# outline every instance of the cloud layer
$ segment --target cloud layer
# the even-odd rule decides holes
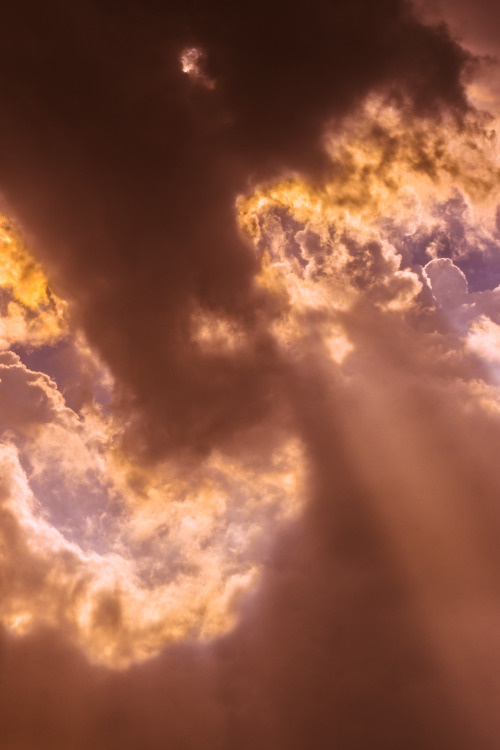
[[[9,32],[0,49],[0,184],[9,216],[1,223],[0,320],[0,621],[0,723],[6,748],[288,748],[496,748],[498,744],[498,484],[499,392],[498,163],[495,119],[469,105],[464,87],[473,60],[442,27],[426,26],[404,2],[315,3],[307,9],[256,3],[247,14],[227,3],[173,6],[81,2],[67,8],[50,2],[40,9],[25,1],[4,13]]]

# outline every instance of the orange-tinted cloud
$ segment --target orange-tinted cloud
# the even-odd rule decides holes
[[[0,179],[6,206],[30,239],[31,252],[4,247],[5,275],[0,278],[5,340],[0,358],[1,562],[0,723],[7,748],[287,748],[496,748],[498,744],[498,500],[497,449],[500,426],[497,344],[498,173],[495,120],[469,106],[464,85],[471,59],[445,29],[423,25],[403,2],[315,3],[309,8],[258,3],[247,14],[227,2],[210,7],[80,1],[66,8],[50,2],[41,10],[27,1],[5,11],[6,36],[0,49]]]

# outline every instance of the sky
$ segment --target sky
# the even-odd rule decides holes
[[[87,0],[34,2],[21,0],[3,10],[0,70],[0,748],[7,750],[323,750],[497,750],[500,740],[500,475],[500,158],[499,13],[492,1],[382,0],[228,3]]]

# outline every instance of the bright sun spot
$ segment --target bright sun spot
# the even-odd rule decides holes
[[[181,68],[182,72],[188,75],[193,79],[207,88],[212,89],[215,87],[215,82],[209,77],[204,69],[205,56],[204,51],[197,47],[189,47],[184,50],[180,57]]]

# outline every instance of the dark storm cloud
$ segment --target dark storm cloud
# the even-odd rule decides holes
[[[252,285],[258,262],[239,234],[234,213],[235,196],[259,180],[297,169],[320,179],[325,169],[319,142],[327,119],[343,117],[374,87],[411,95],[416,109],[466,109],[460,80],[468,57],[445,33],[416,22],[402,1],[359,1],[299,6],[257,2],[245,8],[230,3],[188,4],[87,2],[31,4],[22,1],[3,10],[0,50],[0,187],[59,288],[72,302],[74,315],[113,372],[124,399],[138,414],[133,444],[161,456],[178,447],[202,451],[221,444],[243,428],[270,417],[278,402],[288,403],[294,428],[306,447],[310,468],[309,502],[303,518],[285,527],[266,563],[259,591],[242,604],[240,623],[232,633],[209,644],[184,643],[129,671],[112,673],[90,665],[52,632],[17,638],[4,634],[0,646],[0,745],[25,750],[168,748],[239,750],[270,749],[494,750],[498,745],[474,726],[473,737],[454,688],[454,669],[463,657],[452,641],[452,658],[442,657],[443,640],[455,631],[447,619],[451,610],[460,631],[475,615],[469,577],[462,586],[448,569],[473,552],[454,543],[455,526],[426,520],[427,498],[443,498],[448,510],[456,497],[478,524],[497,529],[496,429],[463,408],[455,413],[449,377],[439,380],[442,391],[419,387],[419,374],[434,382],[433,358],[409,329],[377,330],[381,314],[371,302],[346,322],[350,337],[363,345],[353,361],[354,388],[342,389],[334,364],[326,369],[312,336],[299,360],[284,364],[265,326],[275,313],[271,299]],[[192,337],[190,314],[199,308],[229,316],[242,337],[236,354],[205,351]],[[497,660],[480,659],[476,672],[467,660],[482,652],[471,636],[460,688],[480,704]],[[186,46],[203,48],[201,79],[181,73],[179,58]],[[486,588],[499,557],[489,536],[476,580]],[[380,246],[359,244],[349,242],[355,261],[363,253],[383,267]],[[455,448],[463,466],[473,461],[465,483],[455,477]],[[485,454],[474,453],[472,436],[480,433]],[[474,517],[470,503],[478,495],[482,501]],[[409,582],[423,587],[423,604]],[[438,610],[430,619],[424,605]]]
[[[430,29],[414,20],[407,5],[397,0],[315,4],[307,6],[257,2],[245,9],[233,3],[189,4],[135,3],[19,3],[4,10],[4,34],[0,48],[0,185],[11,211],[31,236],[33,247],[46,264],[59,289],[73,301],[76,315],[140,416],[141,443],[157,455],[176,446],[205,450],[267,414],[278,399],[278,357],[264,330],[273,306],[252,286],[257,260],[238,234],[234,212],[234,197],[255,182],[294,169],[318,175],[325,169],[320,140],[327,119],[341,116],[375,86],[410,92],[417,107],[435,111],[443,103],[459,111],[465,107],[461,83],[466,56],[442,29]],[[237,318],[243,327],[243,355],[203,352],[191,341],[190,314],[194,305]],[[193,44],[204,51],[200,62],[213,89],[181,72],[179,56]]]

